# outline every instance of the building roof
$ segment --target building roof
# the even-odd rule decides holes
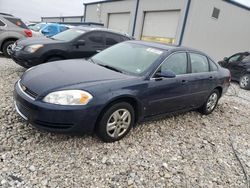
[[[250,7],[244,4],[240,3],[235,0],[223,0],[223,1],[231,4],[236,6],[250,11]],[[84,5],[89,5],[93,4],[106,3],[111,2],[124,1],[122,0],[98,0],[94,2],[84,3]]]

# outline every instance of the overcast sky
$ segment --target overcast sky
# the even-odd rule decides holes
[[[0,12],[3,12],[12,14],[21,18],[25,21],[40,21],[42,16],[74,16],[83,15],[84,10],[83,3],[96,1],[98,0],[0,0]],[[248,6],[250,7],[250,0],[234,0],[243,3]]]

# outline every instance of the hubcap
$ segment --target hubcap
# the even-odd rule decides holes
[[[122,136],[127,130],[129,128],[131,121],[131,113],[126,109],[121,109],[117,110],[112,114],[108,120],[106,128],[106,130],[109,136],[115,138]]]
[[[249,81],[249,80],[248,76],[243,76],[240,82],[240,86],[244,88],[248,85]]]
[[[218,99],[218,95],[216,93],[212,93],[209,98],[207,104],[207,110],[208,112],[212,111],[215,107]]]
[[[7,52],[9,56],[11,53],[12,48],[13,44],[11,44],[7,46]]]

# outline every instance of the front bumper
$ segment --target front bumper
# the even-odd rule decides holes
[[[64,106],[56,105],[45,103],[36,99],[29,98],[16,83],[14,94],[14,101],[16,110],[24,119],[37,128],[43,130],[51,132],[62,133],[73,135],[92,134],[94,130],[96,121],[99,113],[99,109],[95,106],[91,107],[83,106]]]
[[[11,54],[10,54],[12,59],[18,64],[26,68],[30,68],[30,67],[38,65],[42,63],[43,63],[43,59],[39,58],[37,58],[34,54],[30,54],[26,53],[21,50],[22,51],[18,51],[12,50]]]

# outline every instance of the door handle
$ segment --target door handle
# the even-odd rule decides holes
[[[183,80],[180,82],[184,85],[188,83],[188,80]]]
[[[210,75],[209,80],[211,80],[215,77],[211,76]]]

